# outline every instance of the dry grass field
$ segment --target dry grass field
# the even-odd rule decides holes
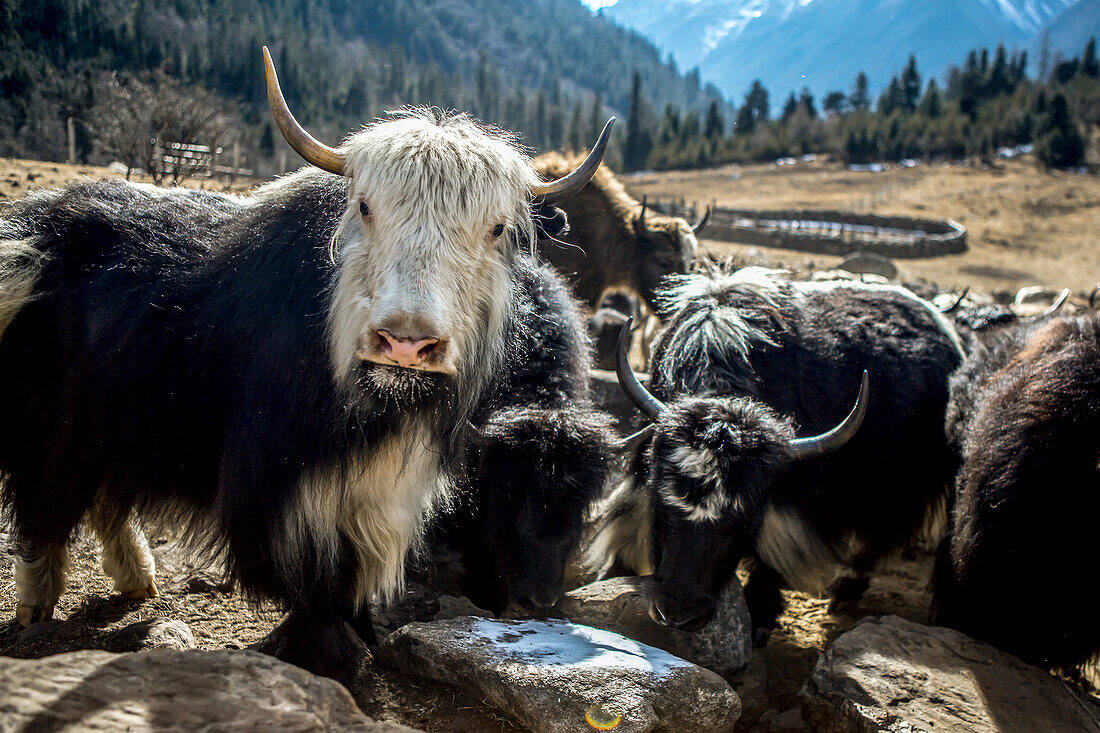
[[[1100,176],[1041,171],[1029,157],[999,162],[993,169],[937,162],[912,168],[893,167],[880,173],[847,171],[840,163],[816,161],[784,166],[765,164],[724,167],[700,171],[677,171],[628,177],[627,188],[636,196],[684,197],[687,201],[750,209],[821,208],[918,217],[951,218],[967,227],[970,250],[964,254],[923,260],[897,260],[904,274],[934,282],[944,290],[969,286],[980,292],[1014,291],[1032,284],[1058,289],[1065,287],[1086,295],[1100,278]],[[841,258],[770,249],[763,256],[778,263],[829,269]],[[705,241],[713,254],[744,254],[748,248],[721,242]]]

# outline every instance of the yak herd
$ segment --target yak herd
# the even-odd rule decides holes
[[[833,594],[839,603],[858,600],[880,560],[923,539],[940,536],[932,619],[991,641],[1039,665],[1070,668],[1100,652],[1100,634],[1087,601],[1091,533],[1100,498],[1100,312],[1018,318],[1012,311],[958,304],[942,310],[900,285],[800,281],[781,271],[696,264],[698,226],[648,210],[600,166],[612,122],[586,157],[528,159],[512,137],[455,113],[413,108],[369,125],[332,149],[301,129],[287,107],[265,48],[269,99],[284,137],[312,165],[241,197],[104,180],[35,193],[7,208],[0,220],[0,499],[14,539],[18,620],[25,625],[48,619],[65,587],[69,541],[83,521],[98,534],[115,590],[135,599],[157,595],[153,560],[141,524],[173,522],[195,548],[222,558],[233,581],[249,598],[275,600],[289,613],[272,653],[306,668],[347,682],[354,669],[356,641],[376,642],[369,607],[401,593],[407,557],[422,548],[429,528],[461,551],[467,592],[480,606],[549,612],[561,597],[566,564],[590,524],[583,560],[597,575],[652,574],[650,613],[656,622],[691,632],[708,622],[742,559],[753,560],[745,593],[755,630],[762,636],[777,621],[783,586]],[[618,436],[594,401],[588,379],[593,353],[581,309],[620,335],[608,359],[649,425],[632,437]],[[650,355],[648,388],[630,369],[625,350],[633,313],[598,307],[610,287],[631,289],[662,324]]]

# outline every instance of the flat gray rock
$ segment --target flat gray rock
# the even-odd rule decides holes
[[[839,264],[837,268],[856,274],[871,274],[880,276],[889,280],[897,278],[898,270],[895,264],[889,258],[870,252],[856,252],[846,256],[844,260]]]
[[[410,729],[371,721],[359,711],[349,692],[338,683],[254,652],[156,650],[142,653],[116,654],[100,651],[78,651],[35,660],[20,660],[0,657],[0,733],[23,731],[166,731],[265,730],[326,731],[334,729],[383,733]]]
[[[106,634],[101,641],[102,647],[108,651],[116,652],[139,651],[154,649],[172,649],[181,651],[195,648],[195,642],[190,628],[182,621],[163,618],[154,618],[134,623]]]
[[[646,579],[639,577],[619,577],[593,583],[568,591],[556,611],[572,621],[621,634],[649,645],[657,647],[712,671],[728,679],[746,668],[751,654],[751,622],[740,584],[736,577],[720,598],[715,618],[703,628],[695,632],[678,631],[658,624],[648,614],[650,603],[646,588]]]
[[[987,644],[950,629],[919,625],[896,616],[863,619],[855,628],[839,637],[823,654],[801,692],[803,715],[814,729],[826,733],[846,731],[966,731],[970,732],[1001,731],[1100,731],[1100,707],[1041,670]]]
[[[462,687],[509,715],[517,723],[538,733],[561,733],[591,730],[585,716],[609,726],[617,714],[622,717],[614,729],[619,733],[659,730],[729,731],[740,716],[741,703],[732,689],[718,675],[657,649],[610,632],[561,621],[494,621],[473,616],[442,621],[408,624],[387,637],[376,653],[377,661],[407,673]]]

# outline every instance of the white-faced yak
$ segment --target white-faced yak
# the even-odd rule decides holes
[[[1044,667],[1072,668],[1100,653],[1100,630],[1093,600],[1096,517],[1100,515],[1100,313],[1008,325],[983,338],[951,381],[951,401],[946,430],[963,453],[949,533],[938,558],[935,587],[934,622],[960,629]]]
[[[578,389],[572,330],[544,340],[547,324],[578,319],[556,276],[534,259],[539,210],[556,219],[552,204],[580,190],[599,166],[612,123],[577,170],[545,183],[510,137],[458,115],[412,110],[369,125],[334,149],[302,130],[287,108],[265,48],[269,96],[277,123],[290,144],[313,166],[239,197],[114,182],[81,183],[28,196],[0,218],[0,476],[17,547],[18,620],[26,624],[49,617],[65,585],[68,540],[85,517],[104,542],[104,565],[120,592],[137,598],[155,594],[152,557],[131,516],[184,522],[194,544],[224,556],[230,575],[249,597],[274,599],[289,611],[275,655],[319,673],[345,680],[354,669],[355,631],[368,643],[375,637],[366,604],[392,597],[402,587],[405,561],[434,509],[449,502],[455,480],[483,480],[506,491],[513,538],[530,530],[524,513],[576,505],[574,495],[599,492],[611,436]],[[540,538],[569,535],[568,519],[515,540],[534,553]]]
[[[657,622],[684,629],[698,628],[713,616],[717,598],[745,556],[757,561],[745,590],[755,628],[771,628],[780,609],[780,585],[820,593],[833,584],[840,600],[858,600],[877,561],[914,539],[942,504],[955,464],[942,432],[949,376],[962,360],[962,346],[950,323],[929,303],[902,288],[847,281],[794,282],[775,271],[754,267],[679,277],[665,295],[669,322],[652,353],[650,393],[637,381],[623,358],[619,381],[654,422],[652,441],[638,454],[629,477],[607,498],[588,561],[606,575],[615,566],[653,575],[651,614]]]

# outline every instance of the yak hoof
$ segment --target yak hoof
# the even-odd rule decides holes
[[[49,621],[53,618],[54,610],[54,606],[44,607],[38,607],[21,604],[17,606],[16,617],[19,624],[24,627],[28,627],[33,624],[45,621]]]
[[[151,581],[147,587],[145,588],[122,592],[121,594],[124,599],[131,600],[147,600],[158,596],[158,590],[154,581]]]
[[[310,672],[333,679],[347,687],[351,686],[366,651],[365,645],[346,623],[341,619],[325,623],[318,623],[313,619],[302,617],[292,612],[283,622],[252,648],[304,669]]]

